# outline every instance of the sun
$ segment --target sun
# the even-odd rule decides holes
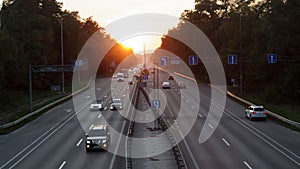
[[[146,54],[147,53],[151,53],[161,45],[161,36],[153,35],[138,35],[140,36],[136,36],[128,38],[125,40],[118,43],[120,43],[126,47],[133,49],[134,53],[137,54],[143,54],[145,49]]]

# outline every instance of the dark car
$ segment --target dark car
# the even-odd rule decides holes
[[[123,104],[121,100],[119,99],[112,99],[114,100],[110,101],[110,110],[119,110],[123,109]]]
[[[174,77],[173,76],[169,76],[168,80],[174,80]]]
[[[109,148],[110,144],[110,133],[107,125],[96,125],[95,127],[94,125],[86,135],[86,142],[85,147],[87,152],[89,152],[91,150],[106,150]]]

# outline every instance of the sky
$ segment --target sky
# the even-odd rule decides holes
[[[152,13],[165,14],[180,18],[181,13],[185,10],[189,10],[194,8],[194,0],[56,0],[59,2],[63,2],[63,9],[66,9],[70,11],[78,11],[80,16],[83,18],[91,17],[98,22],[100,26],[105,28],[105,26],[124,17],[145,13]],[[134,52],[139,53],[144,50],[144,46],[146,45],[146,51],[149,52],[160,46],[161,42],[160,40],[161,36],[159,35],[146,35],[130,36],[132,37],[123,41],[114,37],[114,33],[107,29],[106,28],[106,32],[108,33],[119,42],[125,45],[125,46],[133,48]],[[167,33],[168,29],[164,28],[161,32]],[[177,24],[175,24],[169,28],[176,27]],[[0,0],[1,4],[3,0]]]
[[[131,16],[136,14],[149,13],[155,13],[171,15],[179,18],[182,12],[185,10],[194,8],[194,0],[58,0],[59,2],[63,2],[63,8],[72,11],[78,11],[80,16],[83,18],[91,17],[95,20],[103,27],[107,25],[124,17]],[[120,41],[120,39],[116,39],[113,32],[110,32],[110,29],[105,31],[118,41],[126,46],[131,47],[137,53],[141,53],[144,49],[144,44],[147,52],[151,52],[156,48],[160,46],[161,42],[160,40],[161,36],[159,35],[144,35],[134,36],[124,41]],[[168,29],[163,30],[163,32],[167,33]],[[173,27],[177,25],[175,24]]]

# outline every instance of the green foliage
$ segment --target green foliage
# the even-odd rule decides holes
[[[290,0],[284,1],[280,0],[264,1],[258,1],[254,0],[242,1],[236,0],[232,1],[204,0],[196,0],[194,9],[184,11],[181,16],[181,22],[177,28],[170,30],[168,34],[162,38],[162,43],[161,48],[174,53],[186,61],[188,56],[193,53],[188,47],[173,39],[167,36],[176,32],[180,32],[186,20],[192,23],[201,29],[212,42],[219,53],[228,79],[233,78],[239,79],[239,65],[227,65],[227,56],[230,54],[238,54],[239,60],[243,60],[243,81],[245,90],[254,93],[260,93],[267,100],[274,103],[281,102],[289,102],[299,100],[299,92],[300,88],[299,81],[300,31],[300,0]],[[276,53],[279,57],[279,63],[274,65],[267,64],[267,54]],[[193,72],[196,75],[202,74],[194,68]],[[288,59],[282,60],[283,57]]]
[[[86,19],[82,19],[77,11],[62,11],[63,4],[54,0],[4,0],[0,12],[1,23],[0,32],[0,55],[1,59],[0,66],[0,93],[5,90],[28,90],[28,65],[57,65],[61,64],[61,25],[63,28],[64,62],[64,64],[72,64],[77,57],[82,47],[85,43],[96,31],[100,31],[104,39],[109,43],[113,40],[107,35],[102,27],[90,17]],[[50,84],[57,84],[60,80],[60,75],[56,74],[44,74],[40,73],[33,76],[34,89],[49,89]],[[66,80],[71,80],[71,75],[66,75]],[[111,57],[119,57],[119,55],[115,54]],[[115,51],[123,52],[119,48]]]

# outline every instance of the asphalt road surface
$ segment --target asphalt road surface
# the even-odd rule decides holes
[[[171,84],[176,84],[176,81],[180,81],[186,84],[187,89],[178,89],[177,87],[164,91],[168,103],[163,115],[170,125],[176,123],[179,132],[183,124],[179,121],[175,121],[180,106],[183,106],[185,111],[192,110],[195,105],[199,104],[200,108],[195,123],[190,131],[185,138],[179,144],[184,156],[184,158],[190,169],[206,168],[245,168],[284,169],[282,168],[295,169],[300,168],[300,137],[299,133],[286,128],[279,125],[270,120],[264,121],[251,121],[245,118],[244,112],[245,108],[231,100],[227,98],[225,110],[219,125],[208,124],[208,127],[215,131],[209,139],[203,143],[199,143],[199,134],[204,126],[211,101],[210,85],[199,85],[200,96],[200,103],[193,103],[193,91],[189,91],[188,85],[193,81],[174,75],[175,79]],[[126,134],[128,126],[128,121],[121,115],[115,111],[111,111],[107,108],[103,111],[90,112],[89,107],[92,96],[81,94],[76,97],[82,102],[82,107],[75,112],[72,99],[50,110],[35,120],[14,132],[7,135],[0,136],[0,168],[15,168],[30,169],[34,168],[53,169],[71,168],[69,169],[90,168],[115,169],[125,168],[125,158],[106,151],[98,152],[86,153],[84,145],[85,132],[91,125],[99,123],[103,118],[107,120],[112,127],[117,131]],[[102,78],[96,79],[95,88],[96,96],[104,100],[104,104],[108,106],[108,102],[112,97],[119,98],[129,97],[133,87],[124,82],[110,84],[111,78]],[[125,151],[124,146],[126,142],[117,135],[112,135],[112,141],[111,146],[115,150],[111,152],[120,152]],[[127,115],[130,110],[130,104],[126,102],[121,114]],[[161,80],[168,76],[161,73]],[[186,90],[185,95],[182,97],[182,90]],[[150,92],[151,85],[148,85],[147,91]],[[185,105],[180,105],[181,100],[185,102]]]

